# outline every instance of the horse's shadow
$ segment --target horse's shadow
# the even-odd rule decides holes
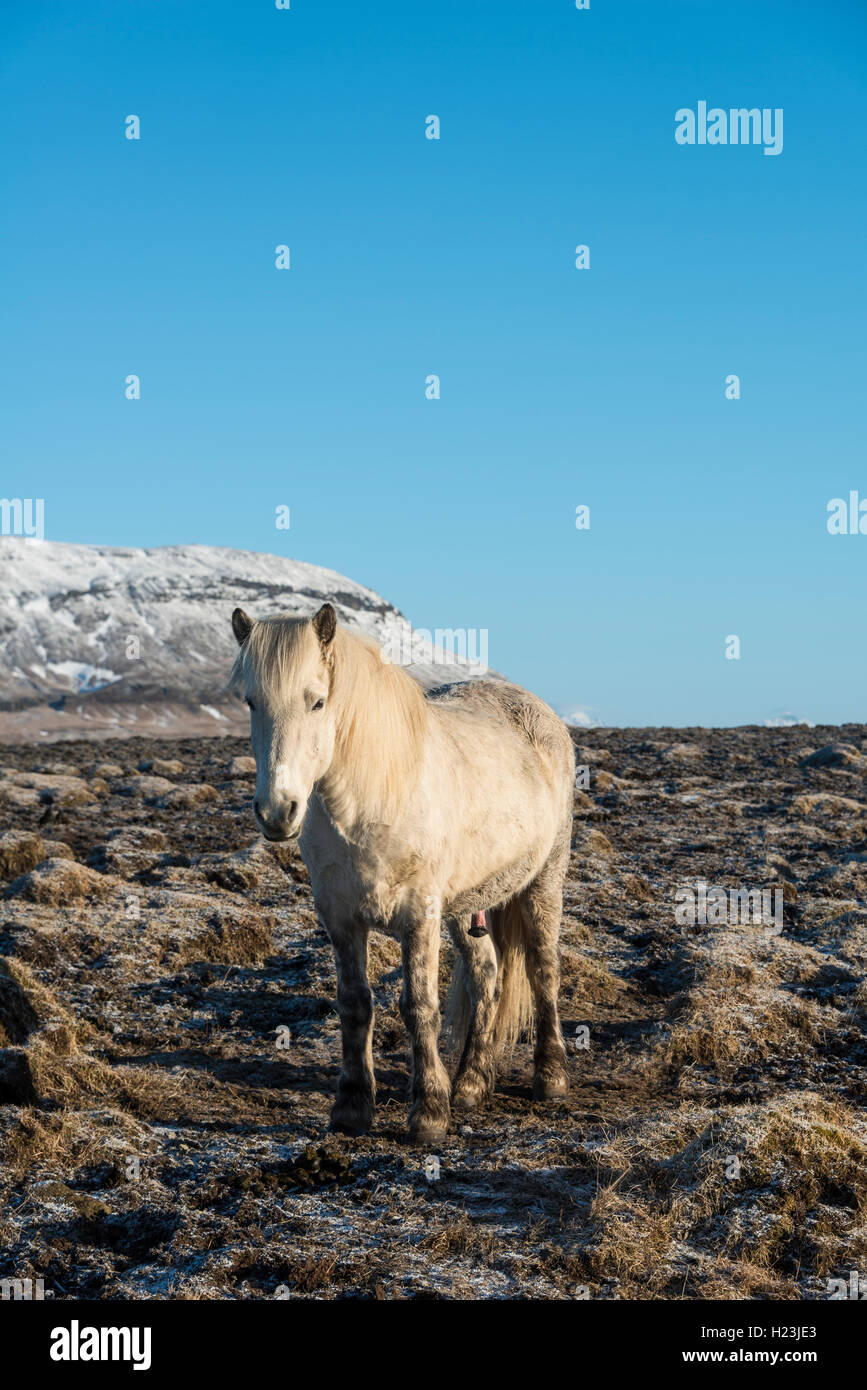
[[[341,1064],[339,1034],[327,1025],[337,1019],[335,1001],[329,995],[299,992],[298,986],[316,984],[309,971],[287,970],[284,962],[271,958],[260,966],[228,966],[200,963],[180,969],[175,975],[136,986],[134,992],[146,999],[155,989],[181,1001],[193,998],[201,1011],[213,1015],[213,1029],[205,1022],[199,1039],[193,1036],[187,1045],[154,1047],[148,1052],[114,1058],[115,1066],[152,1066],[168,1072],[177,1067],[208,1074],[216,1081],[254,1091],[278,1093],[289,1101],[292,1094],[322,1094],[328,1104],[335,1097]],[[409,1044],[377,1051],[374,1040],[377,1108],[373,1133],[384,1139],[405,1140],[410,1081]],[[528,1053],[500,1074],[493,1099],[480,1111],[452,1117],[455,1128],[466,1122],[473,1125],[500,1112],[525,1107],[532,1099],[530,1047],[520,1049]],[[253,1055],[222,1055],[209,1044],[237,1036],[239,1049],[250,1044],[251,1033],[259,1043]],[[450,1075],[455,1072],[456,1058],[442,1055]],[[281,1028],[288,1029],[286,1047],[277,1046]],[[275,981],[283,987],[279,994],[273,991]],[[202,980],[205,972],[219,978]],[[318,1054],[305,1057],[308,1047]],[[231,1024],[221,1021],[231,1015]]]
[[[308,1092],[325,1091],[336,1085],[339,1069],[337,1065],[319,1064],[295,1064],[289,1061],[258,1057],[248,1058],[219,1057],[193,1048],[157,1051],[118,1060],[137,1066],[154,1066],[171,1070],[176,1067],[208,1073],[220,1082],[251,1088],[266,1090]]]
[[[299,979],[269,961],[261,967],[203,966],[192,972],[187,966],[174,975],[136,986],[133,992],[146,999],[155,989],[179,1000],[193,997],[203,1012],[211,1013],[214,1025],[202,1027],[200,1044],[193,1036],[188,1045],[157,1047],[143,1053],[115,1058],[115,1065],[153,1066],[168,1071],[176,1067],[207,1073],[219,1081],[254,1089],[335,1095],[340,1069],[340,1036],[326,1025],[336,1018],[336,1004],[331,996],[298,992]],[[406,1101],[409,1086],[408,1053],[379,1058],[376,1073],[378,1097],[383,1104]],[[252,1033],[262,1041],[256,1056],[218,1055],[208,1045],[237,1036],[239,1046],[249,1042]],[[215,982],[202,983],[202,969],[221,973]],[[273,992],[274,980],[286,985],[279,995]],[[306,1048],[317,1048],[319,1056],[304,1057]],[[286,1030],[284,1047],[280,1047],[281,1030]],[[231,1024],[220,1021],[231,1014]],[[326,1046],[330,1056],[320,1055]]]

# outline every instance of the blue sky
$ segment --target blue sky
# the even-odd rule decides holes
[[[419,627],[488,628],[490,663],[561,707],[592,706],[608,724],[735,724],[758,721],[784,707],[820,723],[867,719],[867,646],[863,635],[867,536],[829,536],[827,501],[867,487],[865,309],[867,9],[860,0],[594,1],[582,12],[569,0],[439,0],[435,5],[298,0],[281,12],[268,0],[131,0],[72,4],[20,0],[2,15],[3,230],[2,495],[45,498],[47,538],[124,545],[204,543],[280,553],[332,567],[384,593]],[[784,150],[677,145],[674,112],[698,104],[784,109]],[[124,399],[127,374],[141,376],[141,400]],[[574,529],[576,505],[591,506],[590,531]],[[276,505],[291,507],[291,531],[274,528]],[[590,270],[574,269],[576,244],[590,245]],[[275,269],[275,246],[290,245],[291,270]],[[440,116],[441,140],[424,139],[427,115]],[[725,660],[727,635],[741,637],[741,660]],[[728,374],[741,377],[741,400],[724,398]],[[140,116],[141,140],[124,138],[127,115]],[[441,399],[425,399],[425,378],[440,376]]]

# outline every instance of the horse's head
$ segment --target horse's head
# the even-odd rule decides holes
[[[257,782],[253,808],[257,823],[268,840],[280,841],[295,838],[300,832],[314,783],[325,774],[332,760],[335,738],[335,720],[329,697],[331,692],[336,613],[330,604],[324,604],[311,620],[279,618],[255,621],[239,608],[232,615],[232,628],[241,649],[233,674],[251,710],[251,741],[257,769]]]

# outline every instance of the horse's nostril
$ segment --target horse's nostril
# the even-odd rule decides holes
[[[279,809],[275,815],[265,815],[261,808],[260,802],[258,798],[253,801],[253,811],[267,834],[270,830],[276,833],[283,828],[291,826],[294,822],[300,805],[298,800],[293,801],[284,807]]]

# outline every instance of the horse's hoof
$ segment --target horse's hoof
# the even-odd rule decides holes
[[[534,1101],[547,1101],[561,1098],[567,1094],[569,1087],[568,1077],[564,1071],[559,1069],[540,1071],[534,1075],[532,1096]]]
[[[409,1138],[413,1144],[431,1147],[444,1142],[447,1136],[449,1121],[449,1112],[438,1107],[427,1106],[411,1112],[409,1122]]]
[[[439,1147],[445,1143],[447,1138],[447,1127],[442,1125],[426,1124],[420,1125],[411,1125],[409,1129],[409,1141],[413,1145],[430,1149]]]
[[[467,1071],[458,1076],[454,1083],[452,1093],[452,1109],[464,1112],[471,1111],[477,1108],[489,1098],[493,1088],[489,1079],[477,1072]]]
[[[367,1133],[372,1125],[374,1106],[372,1099],[364,1093],[351,1092],[338,1097],[332,1109],[330,1119],[330,1130],[352,1136],[359,1136]]]

